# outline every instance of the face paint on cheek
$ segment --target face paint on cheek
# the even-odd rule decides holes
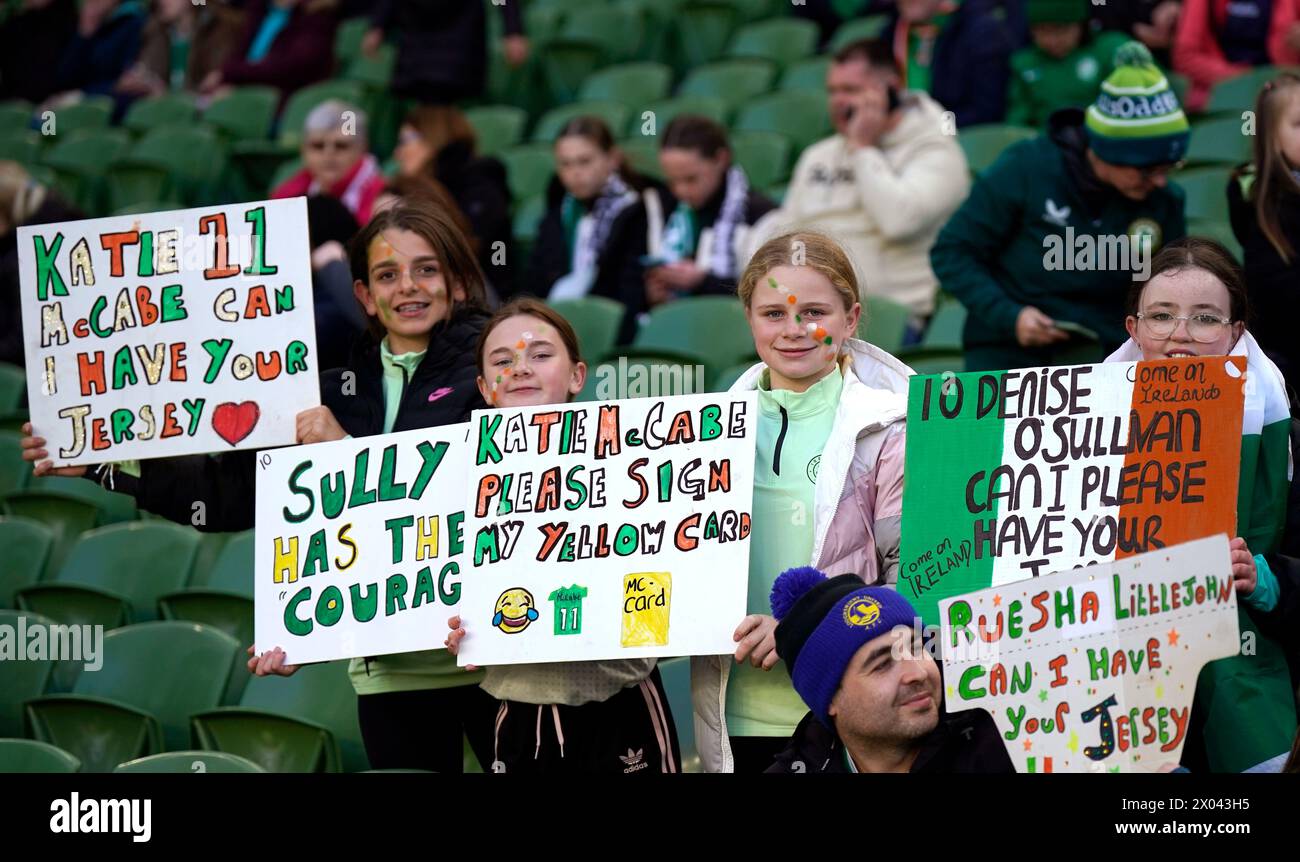
[[[378,315],[382,321],[388,321],[392,320],[393,312],[391,305],[388,301],[380,297],[374,299],[379,315]]]

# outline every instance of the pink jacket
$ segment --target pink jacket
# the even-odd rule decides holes
[[[1190,79],[1191,85],[1185,100],[1185,107],[1192,112],[1204,110],[1211,88],[1220,81],[1250,71],[1250,66],[1228,62],[1219,46],[1215,31],[1225,18],[1228,0],[1184,0],[1172,53],[1174,70]],[[1273,64],[1287,66],[1300,64],[1300,55],[1286,45],[1286,35],[1291,25],[1300,21],[1300,0],[1273,0],[1268,40],[1268,54]]]
[[[913,371],[890,354],[861,340],[851,339],[845,345],[843,388],[833,427],[822,456],[815,486],[813,519],[814,541],[811,564],[829,575],[856,573],[869,583],[895,584],[898,571],[908,378]],[[692,657],[692,694],[697,748],[706,772],[729,772],[734,770],[725,721],[726,689],[732,659],[729,655]],[[756,364],[732,386],[732,392],[755,389],[766,365]]]

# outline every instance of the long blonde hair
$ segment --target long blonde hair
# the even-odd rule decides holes
[[[1297,94],[1300,84],[1300,76],[1290,72],[1283,72],[1263,86],[1257,99],[1255,113],[1257,126],[1253,146],[1254,185],[1249,194],[1261,231],[1277,251],[1285,263],[1289,264],[1296,252],[1281,226],[1279,214],[1285,196],[1300,193],[1300,187],[1291,171],[1299,166],[1289,165],[1282,151],[1278,134],[1282,114],[1290,98]]]
[[[12,161],[0,161],[0,216],[7,220],[12,228],[26,223],[35,213],[45,201],[47,194],[46,188],[35,181],[21,165]]]
[[[737,292],[747,310],[751,305],[754,291],[760,279],[778,266],[808,266],[826,277],[842,300],[846,313],[859,301],[859,286],[853,264],[839,244],[827,235],[813,231],[800,230],[770,238],[755,252],[739,279]]]

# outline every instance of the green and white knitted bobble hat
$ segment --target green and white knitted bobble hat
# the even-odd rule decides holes
[[[1115,71],[1103,82],[1097,100],[1087,109],[1085,123],[1091,148],[1100,159],[1111,164],[1142,167],[1177,162],[1186,154],[1189,137],[1189,123],[1166,77],[1156,64],[1146,46],[1136,41],[1130,41],[1115,51]]]

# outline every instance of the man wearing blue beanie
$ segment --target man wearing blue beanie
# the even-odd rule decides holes
[[[991,716],[981,708],[950,715],[942,711],[942,682],[937,664],[914,638],[915,609],[898,592],[890,588],[866,586],[855,574],[829,578],[814,568],[798,568],[783,573],[774,584],[770,602],[779,626],[775,629],[776,651],[791,675],[794,687],[811,710],[768,772],[819,773],[865,772],[1010,773],[1015,771]]]

